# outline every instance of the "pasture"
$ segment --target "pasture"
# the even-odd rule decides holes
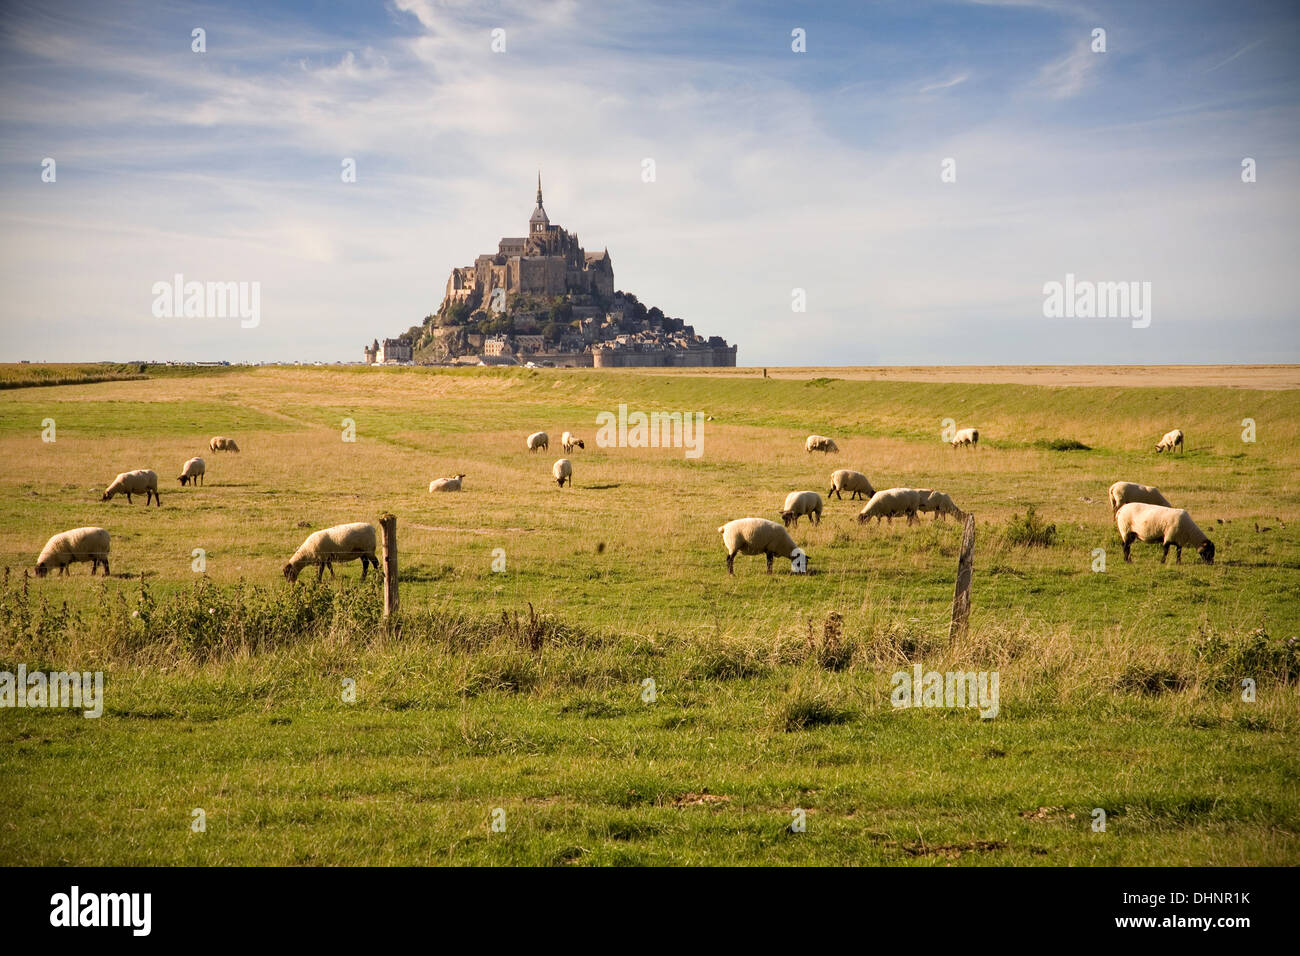
[[[130,367],[108,381],[5,367],[0,402],[0,669],[105,671],[104,717],[95,720],[62,710],[0,709],[0,864],[790,864],[1272,865],[1300,863],[1300,482],[1300,389],[1239,387],[1220,369],[1213,387],[1165,386],[1138,370],[1105,385],[886,380],[831,369],[763,378],[758,370],[459,370],[278,367],[180,370]],[[741,555],[730,578],[717,526],[739,516],[774,518],[789,490],[826,491],[834,468],[862,470],[876,487],[936,487],[977,518],[970,634],[947,641],[961,523],[858,525],[859,502],[828,500],[821,525],[792,528],[811,573]],[[287,586],[280,567],[314,529],[397,515],[402,609],[395,631],[379,623],[380,582],[353,562]],[[1117,479],[1156,485],[1215,541],[1215,565],[1139,543],[1125,565],[1106,494]],[[971,709],[891,707],[891,674],[924,670],[998,671],[1001,709],[987,721]],[[698,459],[673,448],[597,447],[596,415],[620,406],[708,415]],[[51,533],[96,524],[112,532],[112,577],[23,578]],[[159,472],[162,507],[99,498],[116,473],[140,467]],[[1044,547],[1013,543],[1029,507],[1056,535]],[[944,419],[981,430],[977,449],[953,449],[939,439]],[[208,462],[204,486],[181,488],[175,477],[194,454]],[[1188,435],[1184,454],[1155,455],[1153,444],[1174,426]],[[464,472],[463,492],[429,495],[429,480]],[[573,460],[573,488],[557,489],[550,467],[559,456]],[[839,455],[806,454],[805,436],[834,436]],[[550,433],[550,451],[529,454],[523,439],[538,428]],[[240,454],[208,452],[212,434],[237,438]],[[561,451],[563,430],[585,438],[586,450]]]

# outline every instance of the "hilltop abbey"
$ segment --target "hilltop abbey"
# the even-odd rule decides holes
[[[535,208],[530,217],[528,235],[522,238],[501,238],[497,253],[479,255],[472,266],[453,269],[447,284],[444,304],[478,300],[490,303],[490,298],[497,289],[507,297],[513,294],[542,296],[587,295],[595,297],[612,297],[615,292],[612,263],[607,249],[600,253],[586,253],[579,243],[577,236],[550,222],[544,207],[539,174]]]
[[[365,349],[367,363],[419,361],[458,364],[519,364],[608,367],[637,366],[735,366],[737,349],[719,337],[697,336],[693,327],[639,302],[634,295],[616,290],[610,252],[586,253],[576,235],[552,223],[544,207],[540,174],[535,206],[528,221],[527,236],[501,238],[496,252],[479,255],[470,266],[452,268],[439,311],[397,339],[377,340]]]

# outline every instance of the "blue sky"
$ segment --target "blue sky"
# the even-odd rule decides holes
[[[739,345],[741,364],[1300,362],[1294,274],[1300,258],[1300,13],[1294,3],[857,2],[849,3],[394,2],[387,3],[7,4],[0,31],[0,276],[0,361],[126,359],[358,360],[363,342],[402,331],[438,306],[449,270],[525,229],[540,167],[551,220],[577,232],[587,249],[610,248],[618,287]],[[152,285],[179,272],[188,279],[261,282],[261,324],[244,330],[236,320],[154,318]],[[1084,280],[1151,282],[1152,324],[1142,329],[1123,319],[1045,319],[1043,286],[1070,273]],[[343,158],[357,160],[358,182],[340,181]],[[1240,181],[1244,156],[1257,161],[1257,182]],[[191,52],[192,28],[206,30],[207,52]],[[806,30],[807,53],[791,51],[792,29]],[[807,312],[791,312],[792,289],[806,290]],[[57,181],[41,182],[43,158],[56,159]],[[492,29],[506,30],[506,52],[491,52]],[[944,159],[955,159],[957,182],[940,182]],[[1106,53],[1090,50],[1096,27],[1106,30]],[[656,181],[642,181],[643,159],[655,160]]]

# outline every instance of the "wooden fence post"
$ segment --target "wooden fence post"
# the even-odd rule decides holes
[[[973,555],[975,535],[975,522],[973,514],[967,513],[965,517],[952,609],[949,639],[953,642],[967,633],[971,603],[970,596],[973,568]]]
[[[382,542],[384,577],[384,619],[389,620],[397,614],[399,605],[398,584],[398,562],[396,532],[396,517],[390,513],[384,513],[380,519]]]

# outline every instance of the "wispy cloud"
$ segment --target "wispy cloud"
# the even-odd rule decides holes
[[[1264,41],[1260,39],[1245,45],[1232,54],[1211,66],[1204,72],[1208,73],[1219,69],[1228,64],[1233,62],[1243,55],[1258,47]]]
[[[951,88],[966,82],[969,77],[965,72],[950,79],[932,83],[922,86],[918,92],[922,94],[933,91]]]

